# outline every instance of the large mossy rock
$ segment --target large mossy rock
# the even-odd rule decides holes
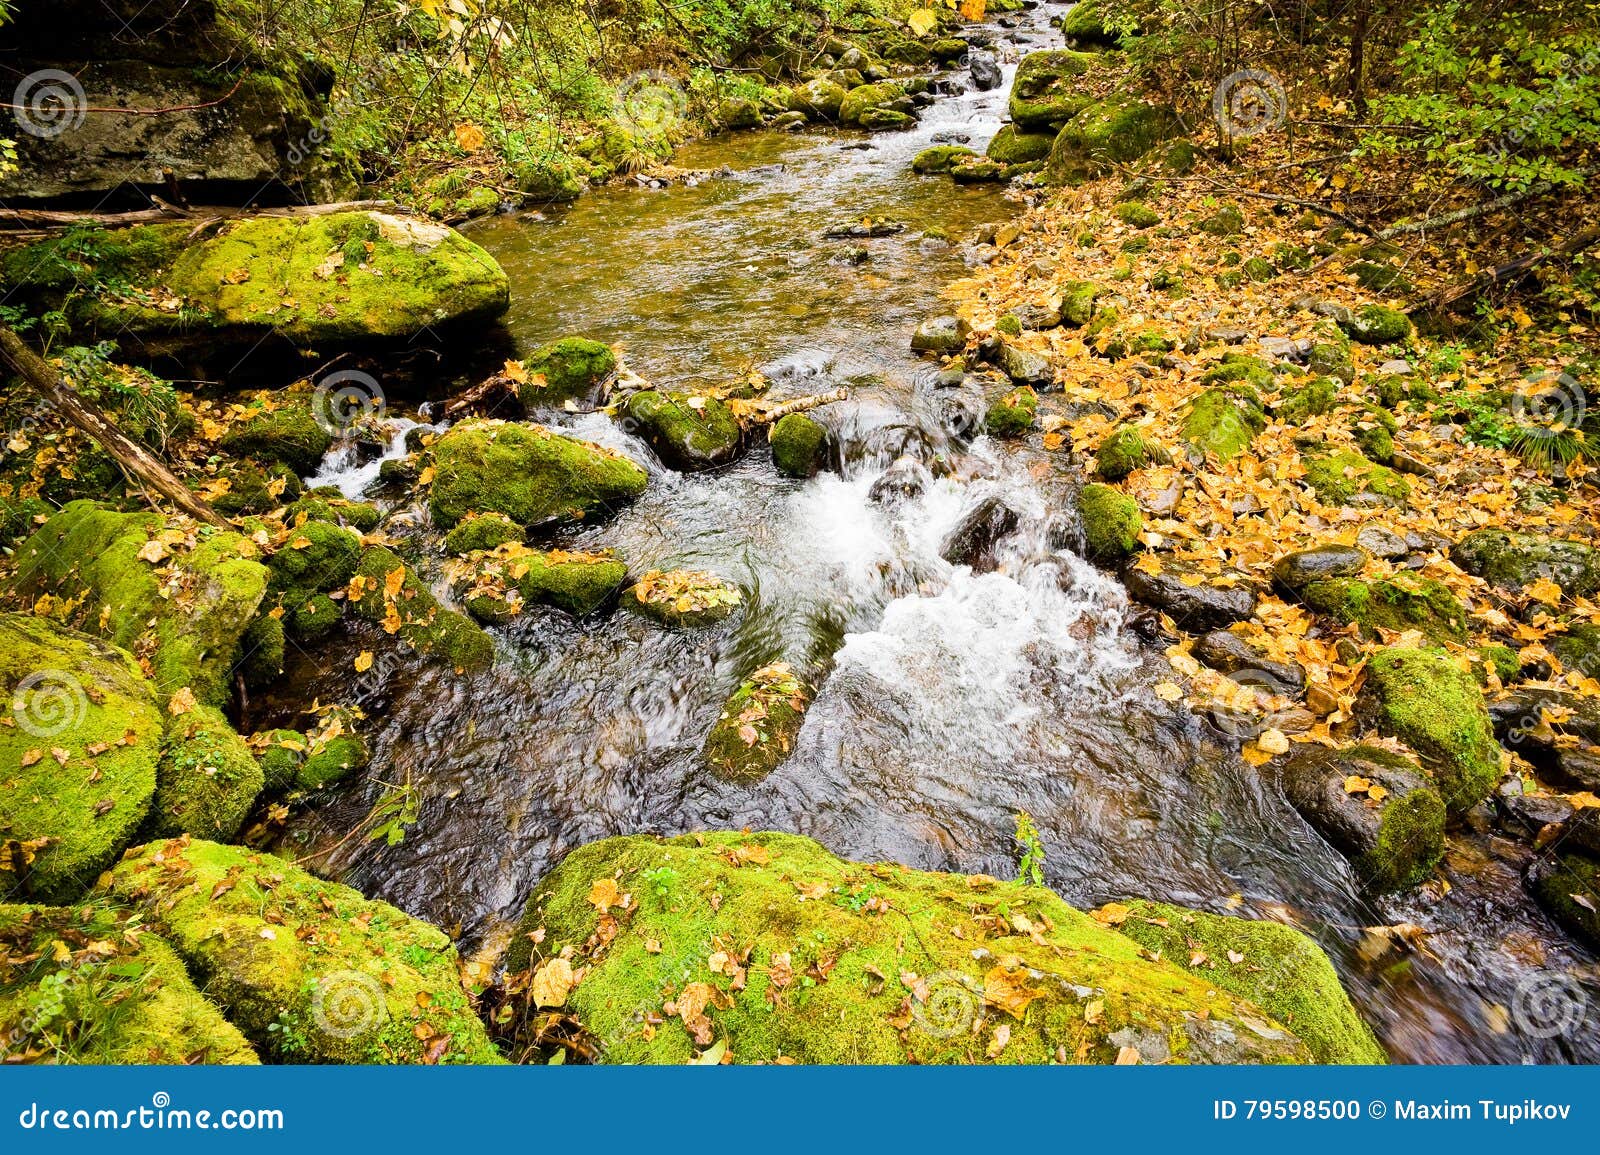
[[[1498,587],[1517,593],[1537,580],[1552,580],[1568,597],[1586,597],[1600,590],[1600,551],[1585,543],[1539,534],[1517,532],[1498,528],[1484,528],[1465,535],[1451,550],[1451,558],[1458,566]]]
[[[1398,737],[1416,752],[1433,775],[1442,799],[1451,813],[1461,813],[1487,798],[1501,775],[1501,753],[1479,685],[1471,673],[1459,665],[1451,654],[1441,649],[1388,647],[1373,654],[1366,665],[1366,679],[1357,714],[1385,733]]]
[[[0,879],[0,893],[29,895],[48,902],[69,902],[78,897],[133,839],[148,812],[155,788],[164,722],[154,689],[128,654],[96,639],[32,616],[0,614],[0,689],[14,725],[0,727]]]
[[[1190,973],[1262,1008],[1301,1039],[1318,1064],[1384,1064],[1388,1058],[1365,1022],[1359,1017],[1325,952],[1303,933],[1280,923],[1219,916],[1154,902],[1140,901],[1129,904],[1127,914],[1118,924],[1122,933]]]
[[[219,441],[219,449],[230,456],[255,458],[265,463],[282,465],[298,476],[314,473],[333,441],[332,435],[317,421],[309,398],[300,393],[263,401],[258,412],[230,425]]]
[[[1023,59],[1016,72],[1008,104],[1010,117],[1023,130],[1038,130],[1066,123],[1093,102],[1093,97],[1086,92],[1082,77],[1101,62],[1096,54],[1063,49],[1030,52]]]
[[[1358,453],[1346,450],[1308,458],[1305,462],[1305,480],[1320,501],[1328,505],[1360,507],[1388,506],[1403,507],[1410,500],[1411,486],[1404,476],[1386,466],[1375,463]]]
[[[849,125],[861,125],[864,116],[870,111],[877,109],[903,112],[904,108],[893,108],[898,104],[907,100],[906,89],[900,84],[891,80],[861,85],[851,90],[842,98],[836,117],[843,123]]]
[[[1177,119],[1169,109],[1124,94],[1086,106],[1064,125],[1053,144],[1044,172],[1045,182],[1054,185],[1076,184],[1105,172],[1116,164],[1133,162],[1179,131]]]
[[[1267,425],[1265,409],[1255,391],[1247,382],[1212,384],[1189,403],[1182,420],[1181,437],[1200,457],[1215,456],[1218,461],[1226,461],[1246,450]]]
[[[1397,633],[1416,629],[1431,640],[1440,643],[1447,641],[1465,642],[1467,638],[1467,610],[1447,587],[1433,579],[1416,580],[1404,578],[1368,582],[1350,578],[1338,578],[1309,582],[1300,589],[1299,596],[1306,606],[1346,624],[1356,624],[1367,637],[1377,637],[1382,629]]]
[[[525,360],[526,379],[519,384],[519,398],[527,409],[560,407],[569,401],[596,402],[604,381],[616,371],[617,359],[612,349],[603,343],[582,337],[566,337],[540,347]]]
[[[0,259],[0,279],[12,292],[41,305],[63,298],[80,284],[117,281],[118,291],[73,298],[66,308],[77,329],[110,337],[126,333],[138,338],[146,350],[280,340],[302,349],[403,343],[433,331],[492,321],[509,306],[509,279],[491,255],[446,226],[375,211],[306,217],[260,217],[230,221],[192,242],[192,223],[162,224],[103,232],[87,248],[94,260],[57,239],[14,250]]]
[[[840,119],[841,107],[849,91],[843,86],[825,77],[817,77],[790,91],[787,100],[788,111],[803,113],[809,120],[826,121],[836,121]]]
[[[663,840],[642,836],[607,839],[578,849],[535,888],[507,961],[595,1036],[605,1062],[680,1064],[721,1041],[731,1062],[882,1063],[1110,1063],[1131,1047],[1143,1062],[1305,1062],[1311,1052],[1263,1011],[1166,962],[1155,961],[1132,940],[1077,912],[1045,888],[840,860],[807,838],[775,833],[712,833]]]
[[[705,395],[644,390],[630,395],[625,408],[626,417],[634,432],[647,442],[665,465],[679,471],[698,471],[725,465],[738,456],[743,442],[743,430],[727,404],[717,398]]]
[[[493,1063],[499,1058],[461,985],[456,950],[444,933],[386,904],[368,900],[347,887],[315,878],[283,859],[186,837],[151,843],[132,852],[109,874],[108,896],[137,908],[181,956],[196,980],[264,1055],[293,1063]]]
[[[1048,157],[1055,135],[1047,131],[1026,131],[1014,125],[1005,125],[993,136],[984,154],[991,159],[1005,165],[1019,165],[1043,161]]]
[[[221,706],[233,692],[231,674],[242,640],[266,594],[270,572],[257,558],[258,548],[240,533],[222,532],[206,536],[168,533],[159,514],[114,512],[86,500],[67,505],[17,549],[16,592],[34,602],[48,594],[51,612],[149,661],[151,676],[162,696],[188,687],[201,702]]]
[[[0,1048],[10,1061],[107,1065],[254,1064],[259,1061],[247,1040],[195,986],[174,950],[127,912],[87,903],[67,908],[0,904],[0,959],[9,960],[0,964]]]
[[[1371,745],[1335,751],[1310,743],[1298,746],[1283,770],[1283,786],[1290,803],[1330,844],[1347,856],[1367,886],[1379,893],[1406,889],[1425,880],[1444,853],[1446,809],[1431,781],[1412,760]]]
[[[607,604],[626,578],[626,565],[612,553],[590,553],[562,550],[545,552],[531,549],[518,542],[504,545],[494,551],[471,559],[472,579],[457,591],[471,616],[488,624],[519,614],[526,605],[548,604],[577,616],[589,616]]]
[[[704,743],[703,758],[708,768],[720,777],[735,782],[755,782],[767,777],[792,751],[813,691],[787,662],[777,662],[757,670],[731,693]]]
[[[208,706],[197,706],[169,721],[157,773],[157,785],[150,824],[150,834],[162,837],[183,834],[219,839],[235,838],[264,784],[264,772],[245,741],[234,731],[220,711]]]
[[[443,528],[452,527],[469,513],[501,513],[525,527],[578,518],[605,511],[611,504],[631,500],[644,490],[648,478],[644,470],[624,456],[539,426],[495,421],[467,421],[454,426],[438,438],[434,445],[435,475],[429,496],[433,521]]]
[[[440,604],[429,588],[399,556],[385,546],[371,546],[363,552],[351,585],[359,578],[363,593],[349,602],[351,612],[362,619],[376,623],[423,654],[445,660],[458,671],[474,671],[488,667],[494,661],[494,644],[481,628],[465,616]]]
[[[1139,549],[1139,535],[1143,529],[1143,517],[1136,500],[1109,485],[1092,483],[1083,487],[1079,495],[1079,510],[1087,553],[1092,560],[1112,563],[1119,562]]]

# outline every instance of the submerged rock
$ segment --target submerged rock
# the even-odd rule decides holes
[[[0,891],[58,903],[75,900],[133,839],[149,811],[161,749],[163,714],[155,692],[129,654],[99,640],[30,615],[0,614],[0,687],[15,725],[0,727],[0,765],[8,782],[0,788]]]
[[[753,783],[763,779],[792,752],[812,692],[787,662],[780,662],[758,669],[729,696],[718,719],[707,736],[702,753],[706,765],[715,774],[730,781]]]
[[[0,1043],[10,1061],[118,1065],[256,1064],[259,1060],[247,1040],[197,988],[172,948],[141,925],[139,917],[98,904],[79,904],[69,908],[0,904],[0,956],[12,960],[0,992]]]
[[[287,1062],[393,1063],[498,1062],[498,1056],[461,985],[455,948],[442,932],[344,886],[316,879],[284,859],[205,841],[183,838],[151,843],[129,854],[109,875],[107,896],[137,908],[174,948],[211,997],[228,1010],[229,1019],[267,1056]]]
[[[450,428],[434,443],[435,475],[429,498],[433,521],[442,528],[452,527],[470,513],[500,512],[524,527],[571,519],[606,509],[610,504],[632,499],[644,490],[648,477],[644,470],[624,456],[592,444],[563,436],[541,426],[493,421],[464,421]]]
[[[645,390],[633,394],[627,401],[625,412],[634,432],[646,441],[668,467],[682,471],[698,471],[725,465],[738,456],[743,444],[743,430],[726,403],[712,396]]]
[[[516,542],[500,545],[492,553],[470,556],[471,578],[457,588],[457,594],[471,615],[486,624],[519,614],[524,606],[538,604],[551,605],[580,617],[592,614],[607,604],[626,578],[626,565],[610,551],[596,553],[561,550],[542,552]]]
[[[1283,770],[1283,786],[1290,802],[1316,831],[1349,859],[1365,882],[1377,892],[1401,891],[1425,880],[1444,853],[1446,807],[1426,774],[1409,759],[1369,745],[1334,751],[1307,743],[1297,747]]]
[[[1262,1008],[1295,1033],[1310,1052],[1314,1062],[1326,1064],[1386,1064],[1386,1054],[1352,1004],[1325,952],[1306,935],[1281,923],[1213,915],[1155,902],[1135,901],[1117,926],[1123,934],[1196,976]]]
[[[1309,1059],[1311,1051],[1260,1008],[1143,951],[1135,942],[1074,910],[1045,888],[840,860],[807,838],[773,833],[713,833],[663,840],[640,836],[610,839],[579,848],[535,888],[507,961],[539,990],[576,969],[585,977],[561,998],[610,1062],[683,1063],[721,1039],[732,1062],[884,1063],[1045,1062],[1107,1063],[1135,1054],[1144,1062],[1295,1062]],[[633,895],[626,905],[596,903],[613,892]]]
[[[732,615],[744,601],[740,588],[709,572],[679,570],[669,571],[651,570],[622,592],[621,605],[663,624],[677,628],[697,628],[717,623]]]

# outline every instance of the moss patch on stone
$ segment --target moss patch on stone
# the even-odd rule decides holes
[[[702,571],[673,570],[669,571],[651,570],[622,592],[622,606],[674,628],[696,628],[718,623],[733,614],[744,601],[740,588],[714,574]]]
[[[1035,419],[1038,405],[1037,393],[1030,387],[1024,386],[1006,393],[992,402],[985,414],[985,428],[991,436],[1006,438],[1021,436],[1031,428]]]
[[[1092,102],[1092,97],[1085,94],[1081,78],[1100,63],[1096,54],[1064,49],[1030,52],[1023,59],[1016,72],[1009,98],[1008,110],[1013,121],[1023,129],[1041,129],[1068,121]]]
[[[730,781],[753,782],[763,779],[792,752],[812,692],[788,662],[778,662],[757,670],[729,696],[718,719],[709,732],[703,748],[703,759],[712,772]]]
[[[492,512],[468,517],[457,524],[445,537],[443,547],[446,553],[460,556],[474,552],[492,550],[505,543],[522,541],[524,534],[523,528],[504,515]]]
[[[1369,582],[1348,578],[1311,582],[1299,591],[1300,598],[1309,608],[1336,618],[1340,622],[1357,624],[1368,637],[1378,636],[1378,630],[1401,632],[1416,629],[1435,642],[1453,641],[1464,642],[1467,637],[1467,613],[1459,600],[1443,583],[1430,579],[1413,582],[1404,579]]]
[[[181,834],[227,839],[234,838],[264,785],[264,773],[248,746],[215,707],[198,706],[169,722],[157,771],[157,783],[149,826],[151,834],[163,837]]]
[[[1012,124],[1003,126],[990,141],[985,154],[989,158],[1003,165],[1029,164],[1046,160],[1054,140],[1054,134],[1047,131],[1031,132]]]
[[[1194,398],[1186,410],[1181,427],[1182,438],[1202,455],[1214,455],[1219,461],[1225,461],[1243,452],[1266,426],[1266,414],[1259,398],[1250,386],[1242,382],[1209,387]]]
[[[604,606],[626,578],[626,565],[611,552],[595,553],[563,550],[539,551],[516,542],[503,544],[490,553],[469,556],[464,567],[468,578],[458,587],[458,594],[470,613],[481,621],[491,622],[520,614],[524,606],[538,604],[551,605],[578,616],[588,616]]]
[[[1305,462],[1305,479],[1321,502],[1328,505],[1381,504],[1403,506],[1410,497],[1410,486],[1403,476],[1388,467],[1372,462],[1360,454],[1347,451],[1340,451],[1311,458]]]
[[[914,158],[912,164],[913,171],[919,174],[943,174],[948,173],[953,163],[960,158],[978,155],[972,148],[957,145],[935,145],[919,152]]]
[[[1137,501],[1108,485],[1090,484],[1083,487],[1079,496],[1079,510],[1088,554],[1095,561],[1118,562],[1139,549],[1138,535],[1143,530],[1143,519]]]
[[[332,443],[332,436],[315,420],[309,399],[301,396],[281,404],[261,406],[259,413],[230,425],[219,441],[219,447],[225,454],[281,464],[299,475],[313,474]]]
[[[439,656],[458,670],[478,670],[493,664],[493,643],[478,626],[460,614],[441,606],[430,590],[404,561],[388,547],[372,546],[363,553],[356,572],[362,583],[362,595],[348,602],[353,613],[366,620],[383,624],[385,631],[395,635],[424,654]]]
[[[1567,596],[1582,597],[1600,591],[1600,551],[1583,542],[1534,533],[1524,533],[1491,527],[1468,532],[1451,550],[1452,560],[1464,570],[1501,588],[1515,592],[1540,579],[1554,581]]]
[[[569,400],[594,401],[601,383],[617,369],[617,359],[610,347],[600,342],[580,337],[566,337],[538,348],[524,363],[528,379],[519,384],[519,396],[525,408],[559,407]]]
[[[780,473],[790,477],[807,478],[813,476],[826,465],[829,452],[829,438],[826,428],[805,414],[794,413],[785,415],[769,427],[768,436],[774,464]]]
[[[635,393],[628,399],[625,412],[637,431],[669,468],[688,471],[712,468],[728,463],[739,453],[743,437],[742,428],[727,405],[715,397],[677,392],[645,390]]]

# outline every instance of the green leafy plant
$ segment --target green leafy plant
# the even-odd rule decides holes
[[[1028,885],[1041,886],[1045,883],[1043,869],[1046,857],[1040,834],[1030,814],[1025,809],[1016,812],[1014,840],[1018,851],[1018,879]]]

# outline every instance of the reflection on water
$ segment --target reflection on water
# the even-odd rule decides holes
[[[474,939],[517,912],[535,882],[572,847],[609,834],[749,826],[807,833],[844,856],[1010,876],[1013,813],[1030,810],[1044,838],[1049,883],[1080,907],[1129,894],[1295,921],[1322,940],[1395,1057],[1420,1061],[1600,1058],[1593,1034],[1544,1040],[1505,1026],[1518,981],[1534,969],[1572,966],[1575,952],[1527,902],[1513,868],[1489,854],[1457,856],[1451,895],[1373,908],[1360,898],[1347,867],[1289,808],[1276,787],[1149,688],[1171,672],[1125,631],[1122,587],[1074,555],[1073,483],[1053,457],[962,438],[957,417],[982,403],[974,387],[945,389],[906,350],[909,331],[973,255],[972,233],[1017,211],[999,192],[910,174],[910,157],[940,134],[965,133],[980,149],[999,124],[1006,89],[942,100],[913,132],[867,138],[833,133],[741,135],[684,149],[681,166],[731,174],[661,191],[605,190],[557,213],[496,219],[473,230],[513,277],[512,329],[525,347],[573,331],[624,344],[633,369],[659,382],[720,382],[759,366],[783,396],[850,384],[852,400],[817,412],[841,442],[842,471],[802,483],[778,477],[760,449],[715,475],[675,475],[602,414],[570,417],[570,431],[633,455],[652,472],[648,493],[610,522],[570,534],[570,544],[617,549],[633,570],[680,565],[722,572],[747,590],[743,614],[710,631],[672,634],[625,613],[581,623],[542,609],[499,631],[496,668],[466,680],[432,667],[390,682],[368,706],[377,752],[370,778],[296,821],[295,839],[316,842],[324,867],[367,891]],[[731,688],[756,666],[781,657],[801,662],[833,655],[792,757],[760,784],[732,786],[705,773],[698,748]],[[980,574],[941,557],[943,540],[988,498],[1013,508],[1018,526],[993,549],[998,568]],[[365,815],[383,783],[410,779],[424,799],[420,820],[400,847],[339,840]],[[363,639],[350,637],[292,670],[297,701],[348,695],[344,672]],[[1427,952],[1363,957],[1361,927],[1406,921],[1432,930]],[[824,241],[827,226],[867,216],[905,222],[902,234],[863,242]],[[1046,45],[1049,5],[1028,16],[1019,42]],[[915,474],[907,496],[873,491],[890,467]],[[869,250],[865,264],[849,263],[855,243]]]

